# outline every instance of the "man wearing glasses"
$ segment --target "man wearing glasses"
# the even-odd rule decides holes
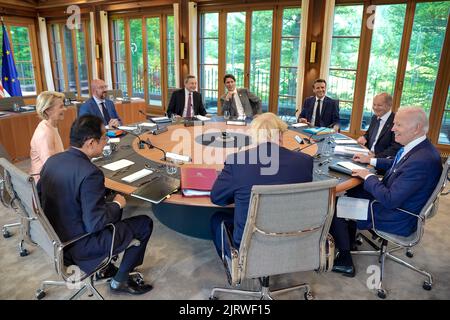
[[[110,128],[117,127],[121,125],[121,120],[116,111],[113,101],[106,99],[107,89],[108,88],[106,84],[103,80],[98,79],[94,79],[91,83],[92,98],[88,99],[80,107],[78,116],[88,115],[86,114],[94,115],[102,119],[104,125]]]
[[[142,264],[144,258],[146,247],[153,229],[153,222],[151,218],[145,215],[135,216],[122,220],[122,210],[126,204],[125,198],[121,195],[116,195],[112,202],[106,202],[105,198],[104,173],[91,162],[92,158],[100,156],[107,141],[106,131],[101,119],[91,115],[78,117],[72,125],[70,133],[70,148],[49,158],[43,167],[37,188],[44,212],[60,238],[64,242],[76,239],[88,233],[89,235],[73,243],[64,253],[65,265],[75,264],[87,274],[92,273],[104,260],[109,255],[113,232],[110,224],[114,225],[115,233],[112,251],[114,255],[124,252],[119,268],[111,264],[102,271],[101,276],[106,277],[113,277],[110,284],[112,292],[123,292],[133,294],[143,294],[151,290],[152,286],[141,281],[131,278],[129,274],[137,266]],[[129,246],[133,239],[139,240],[139,246]]]

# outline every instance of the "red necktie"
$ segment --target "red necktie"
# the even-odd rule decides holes
[[[191,98],[192,94],[193,93],[189,92],[189,96],[188,100],[187,107],[186,117],[192,117],[192,113],[191,109],[192,105],[192,100]]]

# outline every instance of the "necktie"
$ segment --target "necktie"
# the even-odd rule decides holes
[[[187,104],[187,108],[186,117],[192,117],[192,110],[191,112],[192,106],[192,97],[191,99],[192,94],[193,93],[189,92],[188,102]]]
[[[101,105],[103,114],[104,120],[105,125],[108,125],[110,121],[110,119],[111,119],[109,114],[105,106],[105,104],[106,103],[102,102],[99,104]]]
[[[369,138],[368,148],[371,149],[375,142],[376,137],[380,126],[381,119],[379,118],[378,117],[375,123],[374,127]]]
[[[403,147],[399,149],[397,153],[392,166],[391,169],[392,170],[396,165],[399,161],[404,151],[404,147]]]
[[[321,101],[319,98],[317,101],[317,105],[316,109],[315,118],[314,126],[319,127],[320,127],[320,107]]]

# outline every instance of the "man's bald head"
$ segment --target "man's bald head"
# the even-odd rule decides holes
[[[103,99],[102,100],[106,98],[107,86],[105,82],[103,80],[99,79],[93,79],[91,83],[91,89],[93,96],[94,96],[99,99]]]

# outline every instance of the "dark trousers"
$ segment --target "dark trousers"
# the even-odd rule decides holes
[[[114,224],[116,228],[116,235],[114,243],[114,250],[113,255],[118,254],[123,251],[123,243],[121,235],[123,235],[127,232],[131,233],[134,236],[132,238],[140,241],[140,246],[132,246],[126,249],[123,256],[122,261],[119,268],[119,272],[124,273],[129,273],[136,267],[142,264],[143,262],[147,244],[150,238],[153,228],[153,222],[151,218],[147,216],[141,215],[122,220]]]
[[[222,257],[222,235],[221,224],[223,220],[227,228],[233,235],[234,217],[233,213],[218,211],[212,216],[210,222],[211,230],[213,237],[213,241],[217,252],[220,257]],[[224,233],[224,250],[225,255],[229,257],[231,256],[230,252],[231,252],[230,248],[226,239],[226,235]]]
[[[335,246],[339,249],[345,251],[350,251],[354,245],[356,233],[356,229],[368,229],[368,226],[371,225],[370,220],[366,221],[359,221],[349,220],[344,218],[340,218],[336,217],[336,212],[335,212],[330,229],[330,233],[333,237],[335,241]],[[363,184],[351,189],[347,192],[347,196],[352,197],[358,198],[362,198],[372,200],[373,196],[369,193],[363,189]]]

